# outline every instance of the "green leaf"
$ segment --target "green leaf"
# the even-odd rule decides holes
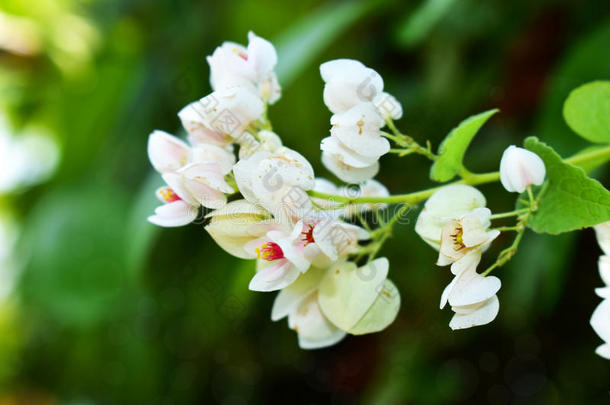
[[[285,87],[324,50],[328,45],[351,25],[370,10],[378,1],[363,1],[335,2],[325,5],[299,21],[288,29],[278,38],[274,42],[278,51],[278,65],[276,70],[280,83]]]
[[[353,262],[343,262],[330,269],[320,283],[318,301],[321,308],[326,317],[339,328],[348,331],[355,327],[375,302],[388,273],[389,263],[386,258],[379,258],[358,269]]]
[[[470,117],[463,121],[448,134],[439,147],[438,158],[431,168],[430,176],[432,180],[442,182],[449,181],[463,170],[463,157],[470,143],[483,124],[493,115],[499,111],[498,109],[493,109]]]
[[[581,86],[572,91],[564,103],[563,113],[565,120],[572,130],[582,137],[592,142],[601,143],[606,143],[610,142],[610,81],[595,81]]]
[[[386,279],[381,290],[372,305],[354,327],[348,330],[349,333],[356,335],[378,332],[384,329],[392,323],[397,316],[400,305],[400,296],[397,288],[392,281]]]
[[[552,148],[541,142],[535,137],[528,137],[525,142],[525,148],[539,155],[544,161],[547,172],[547,184],[546,189],[540,201],[540,207],[528,224],[530,228],[539,233],[559,234],[595,225],[610,220],[610,192],[597,181],[588,177],[582,168],[563,162],[561,158]]]

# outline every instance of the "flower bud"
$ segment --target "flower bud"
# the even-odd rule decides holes
[[[539,185],[543,183],[546,172],[544,163],[538,155],[528,150],[511,145],[504,152],[500,164],[500,175],[501,183],[507,191],[523,193],[529,185]]]

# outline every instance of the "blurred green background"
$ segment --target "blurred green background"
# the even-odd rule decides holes
[[[607,0],[477,1],[473,0],[375,1],[323,1],[67,0],[4,0],[0,1],[0,365],[0,404],[259,404],[282,403],[322,404],[545,403],[609,403],[610,364],[593,353],[600,341],[588,324],[598,300],[592,289],[601,285],[596,266],[599,250],[590,230],[558,237],[542,237],[527,233],[517,258],[497,273],[503,283],[500,314],[491,325],[453,333],[448,327],[451,311],[438,311],[439,297],[450,276],[434,266],[435,254],[411,230],[417,213],[411,212],[411,225],[400,227],[381,253],[391,259],[390,276],[401,290],[402,304],[397,321],[382,334],[348,338],[333,349],[302,351],[284,321],[273,323],[269,318],[274,294],[253,293],[246,288],[254,265],[225,255],[199,225],[159,230],[145,220],[156,204],[153,191],[160,181],[148,163],[145,148],[148,134],[156,128],[180,134],[177,110],[210,92],[205,56],[224,40],[244,43],[249,29],[274,42],[281,54],[278,69],[285,94],[269,115],[285,143],[309,157],[318,175],[332,178],[319,162],[319,140],[328,135],[330,114],[323,103],[319,63],[344,56],[361,60],[384,76],[387,90],[397,96],[406,111],[398,126],[421,142],[429,138],[435,146],[459,120],[494,106],[501,109],[475,140],[466,163],[474,171],[496,170],[503,148],[536,134],[566,156],[587,145],[570,131],[561,116],[562,103],[571,89],[590,80],[610,78],[610,5]],[[420,157],[399,158],[386,156],[378,179],[396,194],[429,186],[427,161]],[[498,184],[481,187],[494,211],[510,210],[515,201]],[[490,260],[511,241],[504,235],[484,260]],[[608,170],[593,174],[608,185]]]

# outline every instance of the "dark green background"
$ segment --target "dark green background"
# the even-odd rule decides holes
[[[503,148],[534,134],[567,156],[588,145],[569,130],[560,114],[563,101],[571,89],[593,79],[610,79],[610,6],[607,0],[482,1],[462,0],[322,2],[318,1],[56,0],[3,0],[0,9],[33,19],[46,42],[41,52],[27,57],[0,52],[0,85],[2,104],[17,129],[33,122],[51,129],[62,146],[62,161],[54,177],[45,184],[0,198],[23,222],[23,236],[16,253],[24,264],[14,298],[0,309],[0,403],[139,404],[258,404],[281,403],[315,404],[492,403],[601,403],[609,401],[610,363],[593,354],[600,341],[588,324],[599,299],[592,290],[601,284],[595,264],[600,252],[591,230],[557,237],[526,234],[517,258],[496,273],[502,280],[500,316],[488,326],[452,333],[448,326],[452,311],[437,309],[441,292],[450,279],[448,272],[434,266],[435,254],[412,231],[416,210],[381,251],[391,260],[390,275],[402,293],[402,307],[396,322],[381,334],[349,338],[330,350],[302,351],[284,321],[273,323],[269,318],[274,294],[255,293],[246,289],[254,267],[221,251],[198,224],[175,229],[158,229],[144,221],[156,203],[152,192],[160,181],[148,163],[145,148],[148,134],[156,128],[180,134],[177,110],[209,92],[209,70],[204,57],[225,39],[244,43],[249,29],[274,42],[280,51],[279,73],[284,95],[269,114],[283,141],[309,158],[318,174],[331,178],[320,162],[319,140],[328,135],[330,114],[323,102],[319,63],[344,56],[360,60],[383,75],[386,89],[403,103],[405,114],[398,126],[416,139],[438,145],[446,133],[464,117],[496,106],[502,110],[483,129],[468,153],[466,164],[471,171],[496,171]],[[378,178],[395,194],[430,186],[427,161],[417,155],[401,159],[387,155]],[[81,57],[56,50],[57,30],[72,28],[58,16],[72,12],[88,20],[94,34],[86,41],[89,54]],[[480,187],[495,212],[510,210],[515,198],[497,184]],[[484,258],[489,264],[510,239],[503,235]],[[604,183],[604,171],[593,173]]]

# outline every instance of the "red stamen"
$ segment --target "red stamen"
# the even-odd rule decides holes
[[[306,246],[311,243],[315,242],[313,235],[314,226],[312,225],[306,225],[307,227],[308,228],[301,233],[302,237],[303,242],[304,240],[305,246]]]
[[[273,261],[285,258],[284,257],[284,254],[280,246],[273,242],[268,242],[263,244],[260,248],[255,249],[256,254],[258,259],[261,259],[267,261]]]
[[[159,190],[159,194],[164,201],[168,203],[174,202],[182,199],[169,187],[165,187]]]

